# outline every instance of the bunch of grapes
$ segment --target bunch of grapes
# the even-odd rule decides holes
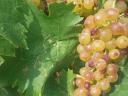
[[[79,73],[76,77],[75,82],[75,84],[77,87],[74,93],[74,96],[100,96],[109,92],[111,88],[111,84],[116,82],[118,79],[118,73],[119,69],[118,62],[124,55],[127,55],[128,51],[128,23],[127,21],[128,19],[126,14],[127,10],[127,4],[122,0],[118,0],[116,3],[115,0],[107,0],[104,5],[103,9],[100,9],[96,14],[88,16],[85,21],[84,24],[84,28],[82,32],[79,36],[79,40],[80,44],[78,45],[77,50],[79,54],[80,59],[84,62],[85,62],[85,66],[80,69]],[[92,6],[87,7],[92,9]],[[89,1],[93,1],[91,0],[86,0]]]

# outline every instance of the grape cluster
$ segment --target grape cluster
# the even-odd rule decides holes
[[[103,9],[100,9],[96,14],[88,16],[85,20],[84,22],[84,26],[85,26],[82,32],[79,36],[79,40],[80,44],[78,45],[77,50],[79,54],[80,59],[84,62],[85,62],[85,67],[82,67],[79,72],[75,79],[75,84],[77,87],[74,93],[74,96],[100,96],[109,92],[111,88],[111,84],[116,82],[118,79],[118,73],[119,69],[118,62],[124,55],[127,55],[128,51],[128,23],[127,21],[128,19],[125,13],[127,10],[127,6],[125,2],[126,1],[120,0],[116,2],[113,0],[107,0],[104,5]],[[91,0],[86,0],[89,1],[93,1]]]

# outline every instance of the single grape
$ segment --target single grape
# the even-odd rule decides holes
[[[126,36],[121,36],[117,38],[116,43],[116,45],[119,46],[117,47],[121,49],[126,48],[128,47],[128,37]]]
[[[99,71],[95,71],[94,74],[95,80],[98,81],[102,80],[104,78],[104,74],[101,74],[103,73]]]
[[[108,75],[113,75],[117,74],[118,70],[118,66],[115,64],[110,64],[107,66],[107,70],[106,71]]]
[[[111,75],[107,76],[107,78],[109,81],[109,82],[113,83],[117,81],[118,79],[118,74],[113,74],[115,75]]]
[[[105,91],[109,90],[111,86],[110,87],[110,83],[108,79],[104,79],[101,81],[100,81],[99,85],[100,83],[100,88],[104,91]]]
[[[107,64],[105,60],[104,59],[100,59],[95,62],[97,70],[101,70],[100,71],[104,70],[107,66]]]
[[[121,13],[125,12],[127,9],[127,5],[125,1],[120,0],[120,1],[117,2],[116,7],[116,9],[117,7],[120,12]]]
[[[88,66],[92,68],[95,67],[95,64],[93,60],[89,60],[87,63],[87,67]]]
[[[94,42],[93,40],[92,47],[94,50],[95,51],[103,51],[105,48],[105,42],[101,40],[95,40]]]
[[[79,44],[77,47],[77,52],[80,53],[84,52],[85,51],[85,47],[83,45]]]
[[[81,53],[80,52],[80,56],[79,54],[81,60],[85,62],[91,58],[90,53],[89,53],[85,51]]]
[[[107,42],[106,43],[106,49],[111,50],[116,48],[116,41],[117,40],[113,39]]]
[[[87,96],[87,90],[84,88],[77,88],[74,92],[73,96]]]
[[[87,82],[88,82],[92,83],[94,79],[94,73],[91,71],[89,72],[84,76]]]
[[[120,51],[117,49],[112,49],[114,50],[110,50],[109,53],[109,57],[114,60],[118,59],[120,56]]]
[[[91,44],[89,44],[85,46],[85,50],[89,52],[90,54],[93,50],[93,49]]]
[[[100,39],[106,42],[107,41],[111,40],[112,38],[112,34],[111,30],[107,29],[101,29],[100,32]]]
[[[113,6],[113,4],[114,0],[107,0],[104,4],[104,8],[107,9],[114,7]]]
[[[87,73],[91,71],[91,68],[89,67],[84,67],[80,68],[80,71],[79,72],[81,76],[85,76]]]
[[[92,9],[94,6],[94,0],[84,0],[83,3],[84,7],[87,9]]]
[[[90,89],[91,85],[89,82],[85,82],[85,87],[88,91]]]
[[[92,56],[91,58],[94,62],[97,61],[97,60],[102,58],[103,54],[102,52],[95,52]]]
[[[80,77],[76,77],[75,84],[76,86],[80,88],[84,87],[85,81],[85,79]]]
[[[84,26],[87,28],[91,29],[95,27],[96,27],[95,20],[94,22],[94,17],[95,16],[91,15],[87,17],[84,22]]]
[[[99,86],[93,85],[92,87],[91,85],[90,92],[91,96],[100,96],[101,94],[101,90]]]
[[[103,59],[107,62],[111,61],[110,60],[109,56],[107,55],[109,54],[104,54],[102,58]]]
[[[86,30],[80,34],[79,39],[80,44],[85,45],[86,45],[91,41],[91,37],[90,33]]]

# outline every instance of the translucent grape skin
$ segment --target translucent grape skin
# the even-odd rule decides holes
[[[107,66],[107,64],[105,60],[104,59],[100,59],[95,62],[97,70],[101,70],[100,71],[104,70]]]
[[[87,90],[84,89],[86,88],[78,88],[74,91],[74,95],[72,96],[86,96],[87,94]]]
[[[116,46],[117,44],[118,48],[123,49],[128,47],[128,37],[124,36],[119,36],[121,37],[118,37],[116,41]]]
[[[115,60],[119,58],[120,56],[120,51],[117,49],[112,49],[114,50],[110,50],[109,53],[109,57],[113,60]]]
[[[83,45],[79,44],[77,47],[77,52],[80,53],[84,52],[85,51],[85,47]]]
[[[107,76],[107,79],[110,81],[108,82],[115,83],[118,79],[118,74],[113,74],[115,75],[111,75]]]
[[[101,90],[98,86],[94,85],[92,87],[91,85],[90,94],[93,96],[100,96],[101,94]]]
[[[94,6],[94,0],[84,0],[84,2],[83,3],[85,8],[88,9],[92,9]]]
[[[94,74],[95,80],[98,81],[102,80],[104,78],[104,74],[101,74],[103,73],[99,71],[95,71]]]
[[[105,42],[101,40],[95,40],[94,42],[93,40],[92,46],[95,52],[96,50],[96,52],[99,51],[103,51],[105,48]]]
[[[109,64],[107,67],[107,71],[106,71],[108,75],[113,75],[117,74],[118,70],[118,66],[115,64]]]
[[[91,58],[90,54],[88,52],[84,51],[85,52],[80,53],[80,59],[85,62]]]
[[[100,88],[104,91],[105,91],[109,90],[111,86],[110,87],[110,83],[108,79],[104,79],[101,81],[100,81],[99,85],[100,83]]]
[[[118,8],[120,13],[122,13],[126,11],[127,9],[127,5],[125,1],[123,0],[119,0],[116,5],[116,8]]]
[[[116,39],[113,39],[107,42],[106,43],[106,49],[111,50],[116,48]]]
[[[84,67],[80,68],[80,71],[79,72],[81,76],[85,76],[87,73],[91,71],[91,68],[89,67]]]

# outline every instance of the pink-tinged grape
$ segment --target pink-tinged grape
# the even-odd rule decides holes
[[[94,6],[94,0],[84,0],[83,3],[84,7],[87,9],[92,9]]]
[[[101,71],[105,69],[107,66],[107,64],[105,60],[104,59],[100,59],[95,62],[96,66],[96,69]]]
[[[100,32],[100,39],[106,42],[107,41],[111,40],[112,38],[112,31],[108,29],[101,29]]]
[[[113,39],[107,42],[106,43],[106,49],[111,50],[116,48],[116,41],[117,40]]]
[[[112,23],[110,26],[110,30],[111,29],[113,35],[117,36],[118,35],[123,35],[124,33],[124,25],[123,24],[119,22],[114,22],[116,23]]]
[[[106,12],[108,20],[116,20],[119,16],[119,10],[116,8],[110,8],[106,10]]]
[[[84,87],[85,81],[83,77],[76,77],[75,84],[76,86],[80,88]]]
[[[93,61],[97,61],[98,59],[102,58],[103,54],[104,53],[99,52],[95,52],[92,56],[91,58]]]
[[[107,19],[105,12],[99,12],[94,15],[95,23],[99,26],[103,25],[106,21]]]
[[[95,27],[96,27],[95,20],[94,22],[94,17],[95,16],[91,15],[89,17],[88,16],[84,22],[84,26],[87,28],[91,29]]]
[[[85,29],[85,32],[82,32],[79,37],[79,40],[80,44],[85,45],[87,45],[91,40],[91,34],[87,31]]]
[[[81,76],[85,76],[87,73],[91,71],[91,68],[89,67],[84,67],[80,68],[80,71],[79,72]]]
[[[107,0],[104,4],[104,8],[107,9],[114,7],[113,6],[113,4],[114,0]]]
[[[95,80],[98,81],[102,80],[104,78],[104,74],[101,74],[103,73],[99,71],[95,71],[94,74]]]
[[[120,57],[120,51],[118,49],[114,49],[109,51],[109,55],[110,59],[116,60],[117,59]]]
[[[86,51],[91,53],[93,50],[92,46],[93,45],[89,44],[85,46],[85,49]]]
[[[108,91],[109,90],[111,86],[110,87],[110,83],[108,79],[102,79],[104,80],[100,81],[99,85],[102,90],[104,91]]]
[[[125,12],[127,9],[127,5],[125,1],[120,0],[120,1],[117,2],[116,7],[117,8],[119,9],[120,13]]]
[[[113,75],[117,74],[117,73],[119,69],[117,65],[115,64],[110,64],[107,66],[107,70],[106,71],[108,75]]]
[[[92,87],[91,85],[90,92],[91,96],[100,96],[101,94],[101,90],[99,86],[93,85]]]
[[[84,52],[85,51],[85,47],[83,45],[79,44],[77,47],[77,52],[80,53]]]
[[[73,96],[87,96],[87,90],[84,88],[77,88],[74,92]]]
[[[91,85],[89,82],[85,82],[85,87],[88,91],[90,89]]]
[[[93,40],[92,46],[94,51],[103,51],[105,48],[105,42],[101,40],[95,40],[94,42]]]
[[[91,58],[90,54],[88,52],[84,51],[85,52],[80,53],[80,55],[79,55],[81,60],[85,62]]]
[[[113,74],[115,75],[111,75],[107,76],[107,79],[110,81],[108,82],[115,83],[118,79],[118,74]]]
[[[89,72],[84,76],[86,81],[92,83],[94,79],[94,73],[91,71]]]
[[[121,49],[126,48],[128,47],[128,37],[126,36],[121,36],[117,38],[116,43],[117,47]]]
[[[94,61],[90,60],[87,62],[87,66],[91,67],[91,68],[95,67],[95,65]]]
[[[102,58],[103,59],[107,62],[111,61],[110,60],[109,56],[107,55],[109,54],[104,54]]]

